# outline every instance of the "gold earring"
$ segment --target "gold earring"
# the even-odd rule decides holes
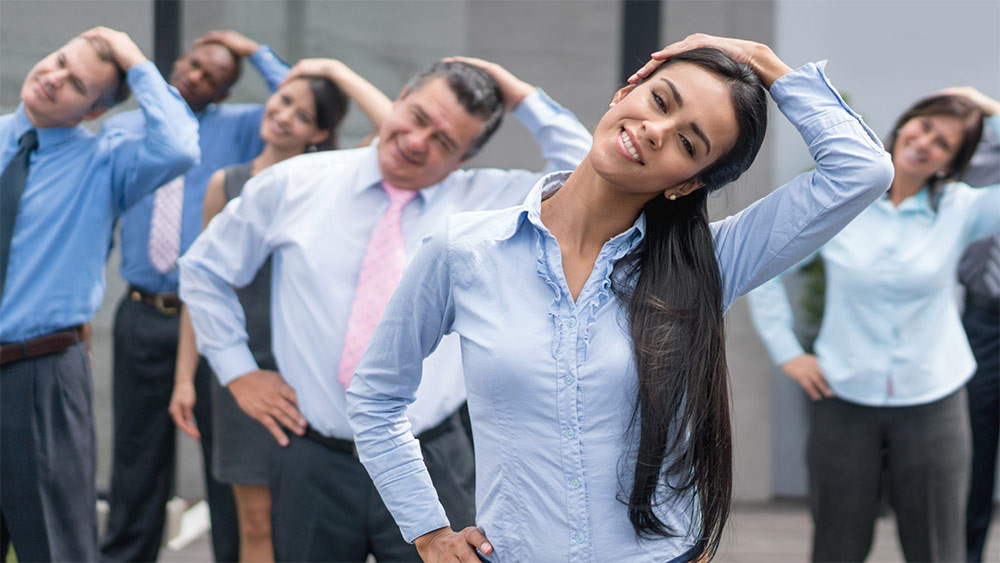
[[[671,194],[668,199],[672,201],[674,201],[677,199],[677,195],[675,194]]]

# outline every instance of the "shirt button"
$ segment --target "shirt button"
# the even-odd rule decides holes
[[[576,542],[580,542],[581,544],[584,540],[584,537],[582,533],[578,532],[577,531],[573,537],[573,538]]]
[[[573,489],[577,489],[580,485],[579,479],[573,478],[568,483],[570,488]]]
[[[575,434],[574,430],[570,428],[565,431],[565,437],[570,439],[574,438]]]
[[[567,319],[567,325],[569,328],[573,328],[576,326],[577,322],[575,318],[571,317]]]
[[[575,380],[575,379],[572,375],[568,374],[566,375],[565,375],[563,379],[565,384],[568,385],[572,385]]]

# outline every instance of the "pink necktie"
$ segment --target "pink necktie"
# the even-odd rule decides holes
[[[173,268],[179,256],[180,238],[180,227],[182,212],[184,185],[184,176],[179,176],[155,190],[154,204],[151,221],[148,251],[150,262],[162,275]]]
[[[380,317],[403,273],[405,262],[405,244],[402,233],[400,220],[402,209],[416,194],[416,190],[403,190],[382,182],[389,199],[389,205],[373,231],[368,244],[357,283],[340,360],[338,379],[346,389],[366,348]]]

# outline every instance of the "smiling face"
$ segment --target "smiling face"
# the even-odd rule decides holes
[[[227,48],[217,43],[205,43],[183,53],[174,63],[169,81],[171,85],[177,88],[182,97],[194,111],[200,111],[209,104],[222,100],[226,95],[236,76],[238,62]]]
[[[28,116],[37,127],[58,127],[73,126],[85,119],[93,119],[107,109],[95,109],[95,105],[103,93],[114,86],[117,79],[117,70],[113,63],[101,59],[97,51],[89,41],[79,38],[75,38],[58,50],[38,62],[29,72],[22,85],[21,98]]]
[[[394,103],[392,112],[379,129],[378,161],[383,178],[389,183],[402,189],[420,189],[437,183],[460,166],[468,149],[483,130],[484,121],[469,114],[461,105],[444,78],[436,77],[416,90],[402,95]]]
[[[911,118],[899,128],[893,148],[893,162],[896,175],[912,178],[919,182],[924,182],[929,178],[939,173],[947,175],[951,172],[952,163],[962,143],[964,134],[964,122],[957,117],[945,115],[926,115]]]
[[[596,128],[590,158],[597,173],[610,184],[630,193],[654,195],[662,192],[684,194],[701,186],[696,181],[696,175],[727,153],[736,141],[738,127],[729,87],[715,74],[691,63],[676,63],[665,67],[641,84],[623,88],[616,93],[613,106],[606,112]]]
[[[329,136],[329,131],[320,129],[317,124],[315,101],[307,79],[296,79],[284,85],[267,100],[259,134],[264,142],[281,148],[305,150],[306,147],[322,142]]]

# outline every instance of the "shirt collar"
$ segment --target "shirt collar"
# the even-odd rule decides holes
[[[561,188],[572,173],[567,171],[549,173],[539,179],[527,196],[524,202],[519,208],[513,221],[509,222],[495,239],[499,241],[510,239],[522,226],[526,220],[543,232],[548,231],[540,219],[541,203]],[[619,258],[635,247],[645,234],[645,214],[642,212],[630,228],[612,238],[615,259]]]
[[[369,146],[363,149],[367,152],[361,159],[357,185],[354,186],[354,193],[360,193],[376,186],[380,186],[383,179],[378,163],[378,146],[379,138],[374,138]],[[443,181],[428,187],[417,190],[417,196],[421,198],[425,204],[438,192],[442,183],[447,182],[448,176]]]
[[[15,125],[14,129],[15,135],[14,141],[15,145],[21,137],[30,130],[35,129],[38,135],[38,150],[46,149],[56,145],[74,136],[78,133],[80,126],[62,127],[36,128],[27,115],[22,101],[15,112]]]
[[[893,205],[888,193],[880,200],[885,207],[889,208],[895,208],[898,213],[906,213],[923,214],[933,216],[935,214],[930,203],[930,189],[925,186],[915,194],[903,200],[898,207]]]

